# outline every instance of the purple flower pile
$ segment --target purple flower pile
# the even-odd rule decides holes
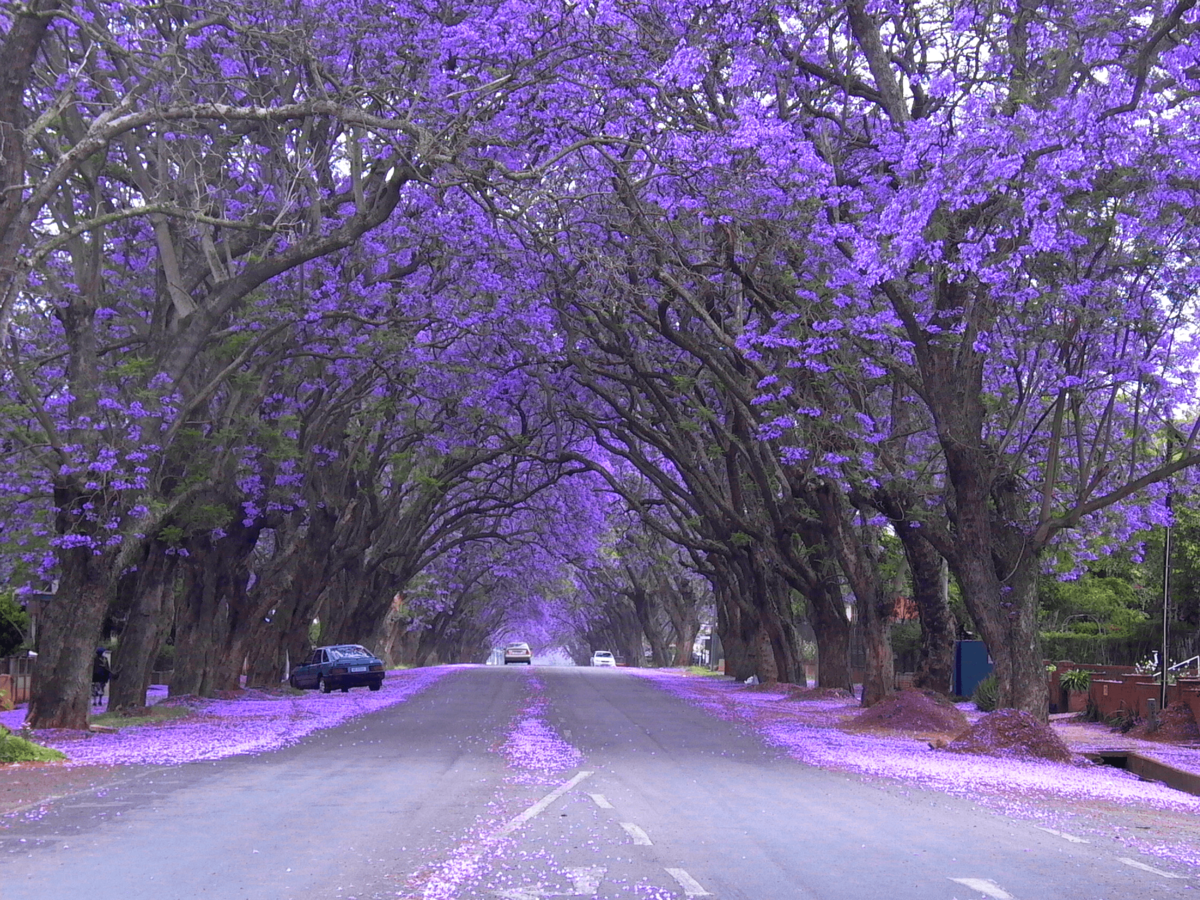
[[[544,718],[548,706],[542,683],[535,678],[530,678],[530,699],[522,711],[514,720],[510,733],[500,749],[511,768],[524,771],[513,776],[518,780],[533,780],[579,766],[584,756],[579,750],[562,739]]]

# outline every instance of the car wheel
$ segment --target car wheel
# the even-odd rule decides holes
[[[332,689],[328,682],[322,676],[318,681],[317,685],[319,690],[323,693],[330,693]]]
[[[374,691],[379,691],[381,688],[381,683],[371,683],[369,686],[369,690]]]
[[[300,689],[296,682],[294,674],[289,676],[288,682],[291,687],[295,689]]]

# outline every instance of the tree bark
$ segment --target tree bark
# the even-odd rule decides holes
[[[817,683],[819,687],[853,690],[849,658],[850,625],[842,598],[822,581],[808,586],[806,591],[818,654]]]
[[[866,660],[861,701],[864,707],[870,707],[895,693],[894,659],[890,639],[889,623],[895,600],[885,583],[881,564],[882,552],[875,529],[855,527],[856,510],[837,485],[827,483],[812,491],[813,507],[819,514],[827,540],[855,597],[866,646]]]
[[[949,695],[953,685],[953,664],[955,621],[949,606],[948,573],[945,561],[923,537],[905,524],[894,523],[905,552],[911,577],[914,602],[917,606],[921,629],[921,641],[918,661],[913,682],[914,687]]]
[[[60,551],[59,558],[61,576],[57,595],[47,604],[39,635],[38,652],[27,719],[32,728],[88,729],[92,664],[108,604],[107,557],[95,555],[89,546]]]
[[[694,587],[683,576],[674,582],[674,590],[666,591],[663,597],[663,606],[676,636],[676,650],[673,665],[677,667],[685,667],[691,664],[692,652],[700,627],[699,612],[697,608],[698,601]]]
[[[156,542],[151,542],[140,566],[128,618],[113,656],[109,709],[144,706],[153,668],[164,634],[164,621],[173,607],[173,590],[178,557],[166,555],[164,546]]]
[[[644,587],[635,583],[629,593],[630,599],[637,614],[640,625],[651,651],[651,665],[656,668],[662,668],[668,665],[667,644],[655,618],[654,602],[651,592]]]

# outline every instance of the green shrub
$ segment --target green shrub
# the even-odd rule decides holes
[[[0,592],[0,657],[13,655],[24,644],[29,628],[29,617],[25,610],[19,605],[14,594],[10,591]]]
[[[1059,683],[1061,687],[1069,691],[1078,692],[1084,692],[1089,691],[1092,674],[1089,670],[1083,669],[1071,669],[1062,673],[1059,677]]]
[[[999,700],[999,690],[998,679],[995,674],[991,674],[979,682],[972,696],[972,700],[980,712],[992,712],[997,708]]]
[[[66,759],[66,755],[57,750],[42,746],[15,735],[0,725],[0,763],[9,763],[39,761],[58,761]]]

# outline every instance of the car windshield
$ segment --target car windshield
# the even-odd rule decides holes
[[[593,656],[604,658],[611,658],[612,654],[606,651],[597,651]]]
[[[331,660],[355,658],[368,657],[373,656],[364,647],[356,646],[350,646],[330,647],[327,651]]]

